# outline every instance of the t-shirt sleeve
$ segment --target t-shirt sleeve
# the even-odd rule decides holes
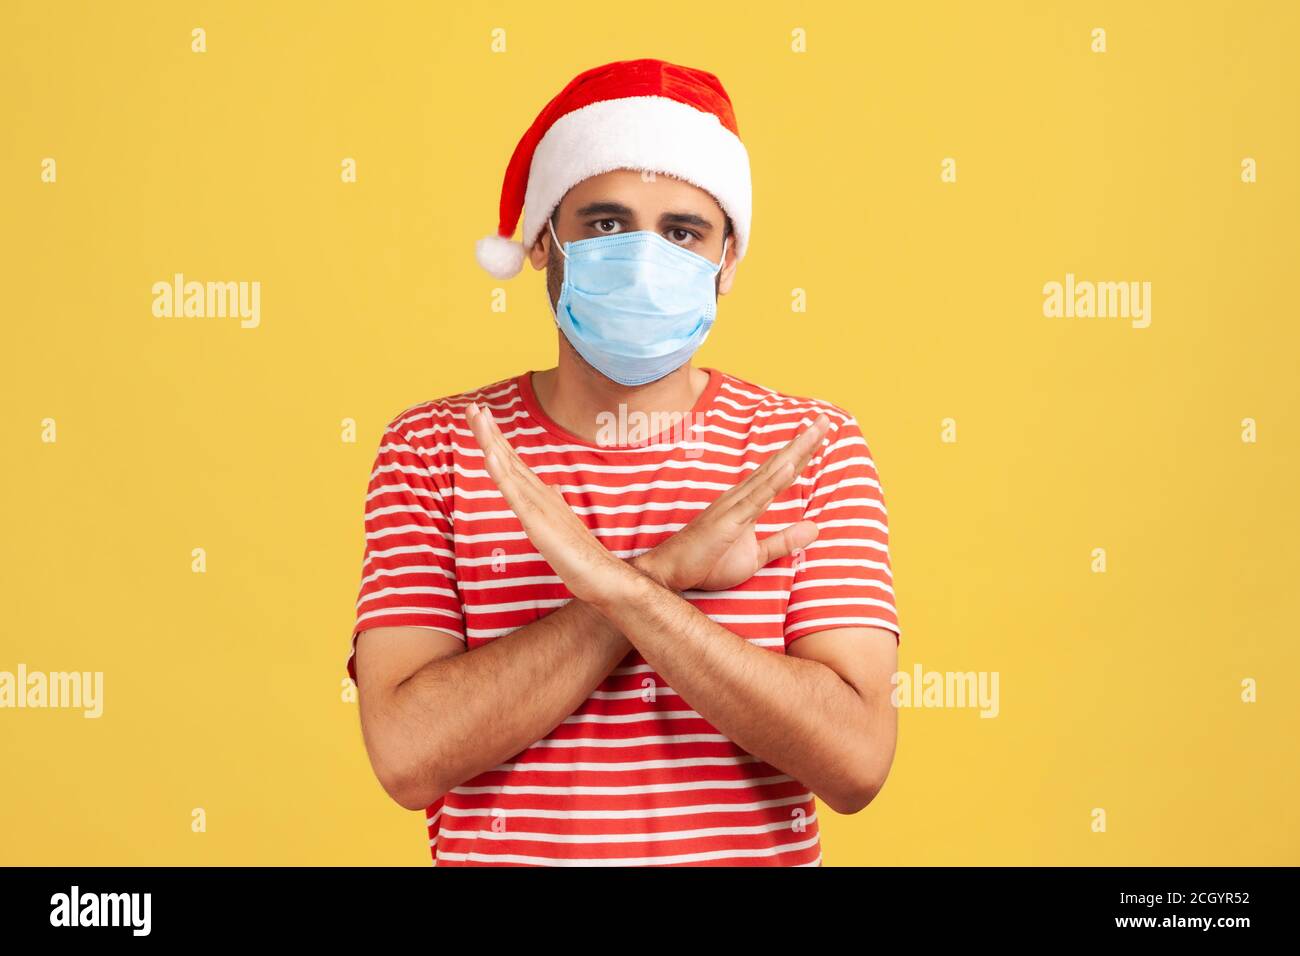
[[[347,670],[356,681],[356,640],[360,632],[373,627],[418,626],[441,630],[466,641],[460,596],[457,590],[452,519],[445,501],[449,493],[425,457],[410,443],[404,433],[391,422],[381,439],[368,484],[364,515],[365,547]]]
[[[880,480],[869,449],[854,416],[843,414],[832,417],[832,426],[820,455],[810,463],[813,479],[804,518],[818,524],[818,539],[793,557],[794,577],[785,619],[785,646],[797,639],[820,630],[843,627],[877,627],[892,631],[901,641],[894,594],[887,518]]]

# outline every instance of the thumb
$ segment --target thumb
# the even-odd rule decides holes
[[[786,556],[794,551],[806,547],[816,539],[819,529],[817,524],[809,520],[801,520],[759,541],[761,567]]]

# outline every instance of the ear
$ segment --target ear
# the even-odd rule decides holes
[[[734,243],[728,243],[723,267],[719,273],[718,295],[726,294],[731,290],[738,265],[738,260],[735,255],[734,248]]]
[[[542,270],[546,268],[549,258],[550,233],[549,229],[542,232],[527,253],[530,262],[535,270]]]

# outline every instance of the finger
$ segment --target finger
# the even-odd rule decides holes
[[[541,555],[572,589],[585,574],[573,564],[576,556],[595,553],[601,558],[609,560],[609,552],[598,541],[583,521],[571,508],[558,489],[533,476],[533,482],[520,481],[515,473],[502,459],[495,448],[485,457],[490,471],[504,475],[499,487],[529,540]],[[593,567],[596,559],[592,558],[587,563]]]
[[[466,417],[474,440],[485,457],[495,446],[494,438],[483,415],[482,410],[475,402],[470,402],[466,408]]]
[[[472,402],[469,407],[474,418],[472,425],[477,429],[476,436],[482,435],[480,442],[485,451],[489,448],[498,455],[502,467],[509,470],[519,484],[540,490],[550,487],[523,462],[516,451],[500,430],[490,410],[484,409]]]
[[[803,520],[790,525],[757,542],[760,550],[760,566],[766,566],[772,562],[785,557],[800,549],[805,548],[815,540],[819,532],[818,526],[813,521]]]
[[[517,454],[501,432],[490,411],[471,401],[466,409],[467,417],[476,440],[484,454],[485,466],[512,508],[518,513],[520,509],[533,503],[532,498],[527,492],[530,487],[529,477],[536,478],[519,459]],[[492,466],[488,465],[489,456],[493,459]]]
[[[504,439],[499,430],[495,426],[495,422],[491,412],[474,402],[470,402],[466,408],[467,418],[476,442],[484,453],[496,449],[500,449]]]
[[[820,447],[829,427],[830,422],[828,416],[822,413],[800,437],[809,436],[805,447],[795,455],[795,473],[801,473],[815,451]]]
[[[526,498],[512,471],[504,463],[499,453],[495,449],[485,452],[484,457],[485,467],[510,509],[517,514],[528,507]]]
[[[752,523],[758,519],[778,493],[792,483],[796,473],[792,464],[786,461],[774,469],[760,482],[756,484],[731,506],[727,513],[728,519],[741,524]]]
[[[794,438],[772,455],[742,481],[719,497],[715,503],[722,508],[729,507],[749,494],[754,486],[767,481],[772,473],[788,461],[794,463],[794,475],[802,471],[829,424],[829,418],[823,413]],[[778,487],[776,494],[783,489]]]
[[[762,485],[768,494],[762,504],[763,508],[778,494],[790,486],[805,467],[824,436],[830,419],[822,413],[814,422],[798,435],[774,456],[772,473],[762,479]]]
[[[829,419],[823,412],[779,452],[778,456],[794,465],[796,473],[801,471],[824,436],[829,425]]]
[[[724,510],[731,507],[750,492],[756,485],[764,481],[780,463],[779,455],[786,449],[785,448],[771,455],[758,466],[749,472],[744,479],[722,493],[714,501],[711,506],[715,511]]]
[[[508,467],[498,451],[494,449],[485,454],[485,464],[489,473],[494,477],[505,501],[518,520],[526,535],[543,557],[549,561],[554,555],[553,548],[556,544],[556,533],[562,526],[555,520],[560,516],[553,503],[539,499],[535,490],[517,480],[513,470]]]
[[[534,490],[526,479],[535,475],[520,462],[517,455],[496,426],[490,412],[472,401],[467,407],[467,416],[476,440],[484,453],[484,466],[516,514],[522,509],[536,505]]]
[[[484,450],[485,466],[513,511],[524,521],[537,513],[549,514],[552,519],[579,526],[585,532],[587,527],[573,511],[558,489],[546,482],[526,465],[500,431],[489,411],[471,403],[467,408],[467,414]]]
[[[483,453],[485,467],[512,509],[517,513],[531,503],[526,493],[527,485],[516,462],[517,456],[496,427],[489,412],[471,402],[467,409],[467,415],[476,439]]]
[[[736,489],[736,496],[721,505],[737,523],[754,522],[777,495],[792,485],[797,475],[801,473],[829,423],[829,419],[823,414],[778,452]]]

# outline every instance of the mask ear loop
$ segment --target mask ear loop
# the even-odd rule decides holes
[[[553,242],[565,259],[563,284],[567,284],[568,278],[567,259],[569,258],[558,238],[554,229],[552,218],[548,215],[547,220]],[[558,323],[558,316],[555,312],[556,303],[552,303],[548,288],[545,291],[548,307]]]
[[[728,241],[729,241],[729,237],[725,237],[721,258],[715,271],[715,275],[722,270],[725,261]]]
[[[568,258],[567,253],[564,251],[563,244],[559,241],[554,229],[551,217],[547,217],[548,224],[553,241],[564,256]]]

